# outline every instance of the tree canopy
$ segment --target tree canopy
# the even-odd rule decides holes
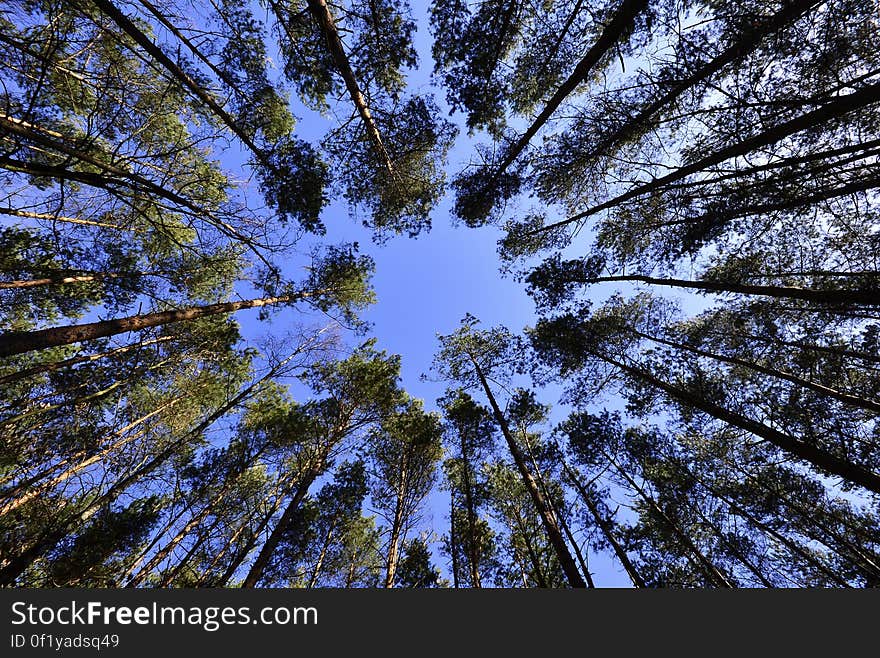
[[[0,585],[20,587],[506,587],[589,588],[624,582],[636,587],[880,587],[880,12],[865,0],[453,0],[259,0],[11,0],[0,11]],[[432,274],[437,288],[401,294],[402,302],[465,295],[446,282],[464,242],[491,231],[499,242],[481,261],[518,285],[535,309],[520,325],[479,323],[493,314],[493,288],[478,291],[485,304],[435,327],[433,364],[418,383],[408,364],[431,361],[427,354],[393,354],[370,321],[390,242],[408,252],[440,222],[455,237],[436,244],[448,269]]]

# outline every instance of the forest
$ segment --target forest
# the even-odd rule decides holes
[[[880,588],[880,5],[870,0],[10,0],[0,6],[0,581],[3,587],[176,588]],[[442,309],[464,291],[445,283],[468,244],[491,244],[477,258],[498,286],[515,286],[531,306],[522,324],[485,322],[492,314],[478,303],[421,338],[431,354],[396,353],[370,318],[376,307],[415,313],[376,283],[385,271],[407,280],[390,255],[430,243],[448,264],[418,296]],[[406,366],[423,355],[430,365],[419,379]],[[472,299],[492,300],[493,282]]]

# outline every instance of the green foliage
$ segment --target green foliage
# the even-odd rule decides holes
[[[397,575],[399,586],[405,588],[429,588],[441,586],[441,573],[431,562],[431,558],[427,543],[422,538],[413,538],[406,542],[403,549],[403,556],[398,567]]]

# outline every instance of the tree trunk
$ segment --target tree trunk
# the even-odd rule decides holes
[[[244,546],[239,549],[218,582],[210,582],[209,576],[212,569],[216,566],[247,528],[249,519],[244,519],[222,550],[215,555],[211,563],[199,581],[197,586],[225,587],[245,560],[258,541],[259,537],[268,526],[272,518],[279,509],[285,497],[290,491],[290,486],[278,486],[274,491],[277,495],[268,512],[264,515],[258,526]]]
[[[157,46],[133,22],[114,6],[110,0],[92,0],[92,2],[159,64],[171,75],[173,79],[179,82],[214,113],[227,127],[253,154],[261,164],[271,171],[272,169],[262,150],[255,144],[251,138],[203,87],[178,66]]]
[[[575,554],[578,563],[584,576],[588,588],[596,588],[586,559],[581,550],[571,529],[565,519],[559,515],[559,523]]]
[[[50,285],[64,285],[78,283],[84,283],[116,278],[123,275],[112,273],[105,274],[97,274],[74,276],[45,277],[39,279],[35,279],[4,281],[0,281],[0,290],[18,290]]]
[[[722,529],[705,514],[698,504],[695,503],[690,506],[697,514],[702,519],[702,523],[708,526],[716,537],[727,546],[728,551],[766,588],[772,589],[776,587],[767,577],[755,563],[746,555],[731,541],[727,538]]]
[[[165,525],[156,533],[148,544],[140,550],[136,558],[132,560],[122,573],[115,580],[116,587],[123,587],[127,588],[137,586],[148,575],[148,571],[144,568],[140,568],[143,562],[153,549],[183,516],[186,512],[188,508],[184,506],[179,512],[171,514]]]
[[[639,282],[654,285],[692,289],[704,291],[771,297],[777,299],[792,299],[827,305],[832,307],[853,304],[880,306],[880,289],[857,289],[821,290],[788,286],[773,286],[746,284],[722,281],[702,280],[689,280],[670,278],[662,278],[636,274],[574,279],[572,281],[588,284],[612,282]]]
[[[98,445],[104,445],[106,441],[116,437],[123,437],[98,451],[37,487],[33,486],[42,478],[49,475],[56,469],[76,459],[80,459],[86,455],[85,451],[79,452],[51,466],[35,476],[28,478],[27,482],[18,484],[13,492],[13,496],[26,487],[28,492],[4,504],[0,509],[0,517],[14,510],[50,489],[62,483],[91,465],[99,462],[109,454],[146,434],[148,430],[144,429],[127,436],[123,435],[151,418],[172,407],[183,398],[177,397],[132,422],[100,441]]]
[[[716,586],[724,588],[733,588],[734,586],[726,575],[710,560],[704,555],[677,523],[666,514],[646,491],[609,454],[603,451],[606,458],[646,504],[652,513],[660,519],[675,536],[691,556],[691,560]]]
[[[557,507],[534,455],[533,451],[526,432],[522,431],[523,440],[534,475],[542,493],[553,511],[554,517],[572,548],[588,588],[596,588],[586,560],[566,520]]]
[[[810,206],[837,198],[871,190],[880,186],[880,177],[875,175],[857,179],[842,185],[829,187],[804,196],[798,196],[790,199],[766,201],[741,205],[720,213],[712,212],[686,219],[678,219],[647,226],[651,229],[686,224],[698,225],[707,223],[711,225],[721,225],[736,219],[753,215],[766,215],[777,212],[784,212]]]
[[[880,475],[832,454],[825,450],[802,442],[789,435],[703,399],[687,391],[660,379],[645,371],[601,354],[592,353],[598,358],[620,369],[631,376],[644,382],[664,392],[672,398],[701,411],[732,426],[745,430],[770,443],[784,452],[809,463],[821,471],[835,475],[875,493],[880,493]]]
[[[41,364],[6,375],[0,377],[0,385],[4,385],[46,372],[52,372],[82,363],[91,362],[133,350],[173,340],[173,336],[161,336],[155,338],[124,346],[100,353],[73,357],[61,361]]]
[[[532,544],[532,538],[528,535],[527,527],[520,515],[518,510],[514,509],[513,512],[516,524],[519,530],[534,572],[535,581],[537,586],[541,588],[548,588],[548,584],[539,558]]]
[[[540,516],[549,540],[555,551],[558,559],[571,587],[583,589],[586,585],[578,570],[577,566],[568,549],[552,510],[542,494],[533,476],[527,467],[522,454],[513,436],[483,373],[476,361],[472,359],[476,374],[489,401],[495,418],[507,442],[508,447],[523,481],[535,505]]]
[[[623,0],[615,14],[586,54],[578,63],[567,79],[563,82],[525,132],[513,146],[506,151],[504,159],[495,171],[493,176],[496,181],[525,149],[533,138],[566,99],[579,85],[585,81],[592,70],[601,60],[618,42],[632,25],[637,15],[646,9],[649,4],[648,0]]]
[[[213,510],[228,494],[232,489],[240,474],[239,472],[227,480],[221,489],[197,514],[193,516],[169,542],[153,555],[149,562],[134,576],[126,583],[125,587],[136,587],[149,573],[163,562],[171,553]]]
[[[212,225],[225,235],[240,242],[256,255],[269,268],[273,267],[249,238],[243,235],[233,226],[218,217],[208,209],[200,206],[174,192],[124,170],[120,170],[120,178],[113,178],[90,171],[75,170],[68,167],[54,166],[35,161],[22,161],[7,157],[0,159],[0,168],[19,173],[23,173],[34,176],[43,176],[59,180],[67,180],[79,182],[96,188],[105,190],[127,203],[131,201],[116,188],[121,187],[136,193],[148,191],[185,209],[189,215],[198,220],[208,219]],[[113,169],[112,165],[93,159],[96,166],[106,171]],[[54,147],[62,150],[68,147],[52,142]],[[88,156],[74,152],[75,157],[89,158]],[[160,226],[163,231],[168,227]]]
[[[465,437],[461,437],[462,445],[463,474],[466,511],[468,522],[468,541],[469,565],[471,580],[471,586],[475,588],[481,588],[481,581],[479,571],[479,555],[476,537],[477,516],[473,496],[473,488],[470,477],[471,467],[470,459],[465,444]]]
[[[646,124],[654,114],[666,106],[674,102],[688,90],[709,78],[730,64],[747,56],[756,50],[763,39],[785,28],[813,7],[819,4],[821,0],[792,0],[783,5],[782,9],[760,25],[740,35],[740,38],[696,71],[678,82],[659,97],[639,111],[636,115],[607,135],[602,136],[599,142],[586,157],[592,159],[600,156],[616,144],[627,141],[646,128]]]
[[[720,334],[716,331],[712,331],[712,335],[721,335],[727,338],[733,338],[742,339],[759,342],[765,344],[795,348],[804,351],[809,351],[832,355],[840,357],[857,359],[863,361],[880,364],[880,355],[876,355],[865,352],[852,351],[841,347],[835,347],[819,345],[797,341],[789,341],[775,337],[771,337],[763,335],[747,334],[741,334],[729,332],[725,332]]]
[[[455,509],[454,490],[450,491],[450,537],[449,541],[452,566],[453,588],[457,589],[460,587],[458,545],[458,529],[455,520]]]
[[[130,230],[123,227],[108,223],[100,222],[78,218],[62,216],[57,214],[39,213],[17,209],[0,207],[0,214],[25,218],[29,219],[44,220],[55,222],[69,223],[79,225],[94,226],[119,230]]]
[[[395,174],[394,165],[388,153],[366,101],[361,91],[356,77],[346,54],[330,10],[325,0],[307,0],[309,9],[317,24],[323,36],[338,72],[342,78],[352,101],[360,118],[368,137],[384,167],[391,176]]]
[[[0,570],[0,585],[11,584],[33,561],[56,545],[71,531],[77,522],[85,521],[96,513],[105,505],[109,505],[132,484],[151,473],[163,464],[181,447],[193,438],[198,436],[215,422],[250,396],[268,379],[272,377],[290,360],[291,356],[275,366],[264,376],[241,391],[235,398],[218,408],[194,428],[172,442],[141,467],[118,480],[104,494],[97,496],[81,511],[60,518],[53,529],[26,547]]]
[[[326,555],[331,543],[333,533],[335,529],[335,524],[330,526],[324,540],[320,553],[307,586],[308,589],[312,589],[316,586]]]
[[[77,325],[71,325],[24,332],[10,332],[0,335],[0,357],[4,357],[40,349],[71,344],[172,323],[191,320],[208,316],[236,312],[240,310],[286,303],[309,297],[310,293],[299,294],[222,303],[152,313]]]
[[[845,587],[851,587],[851,585],[816,559],[808,554],[794,541],[778,532],[758,519],[744,508],[723,494],[692,471],[678,464],[679,468],[689,476],[693,478],[712,496],[726,505],[735,514],[741,517],[760,531],[787,548],[792,554],[796,555],[816,568],[840,586]]]
[[[735,157],[744,155],[756,149],[774,144],[789,136],[817,126],[828,120],[844,116],[849,113],[867,107],[880,101],[880,83],[875,83],[843,96],[835,98],[816,109],[734,144],[723,148],[690,164],[685,165],[665,175],[642,184],[638,184],[626,192],[608,201],[601,203],[571,217],[531,231],[527,235],[545,232],[584,219],[597,213],[615,207],[634,198],[660,190],[667,185]]]
[[[597,525],[608,542],[635,587],[640,588],[648,587],[622,546],[615,536],[610,522],[602,516],[595,501],[566,461],[562,459],[562,465],[569,479],[577,490]]]
[[[848,405],[874,412],[880,414],[880,403],[845,393],[801,378],[790,373],[737,358],[705,351],[684,343],[678,343],[643,333],[636,330],[632,330],[634,334],[642,338],[677,349],[681,349],[696,355],[706,357],[720,362],[744,367],[753,371],[790,382],[798,386],[835,399]]]
[[[404,524],[404,499],[406,483],[408,475],[405,450],[401,457],[400,472],[400,484],[397,493],[397,497],[390,535],[384,588],[393,588],[398,564]]]
[[[293,522],[298,511],[312,484],[322,471],[326,455],[322,455],[316,465],[308,469],[297,486],[294,494],[266,541],[244,580],[241,586],[243,588],[253,588],[257,586],[282,538]]]

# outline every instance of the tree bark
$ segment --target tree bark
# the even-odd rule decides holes
[[[516,442],[497,402],[480,367],[472,357],[472,362],[481,385],[490,403],[495,419],[507,442],[508,447],[523,481],[536,507],[545,529],[548,539],[553,547],[562,568],[571,587],[576,588],[585,588],[586,584],[581,576],[576,564],[569,551],[553,513],[552,509],[542,494],[533,476],[527,467],[523,455]]]
[[[516,160],[529,144],[531,140],[546,123],[565,100],[588,76],[593,69],[608,52],[620,39],[633,22],[636,16],[647,8],[649,0],[623,0],[616,13],[605,27],[602,33],[583,58],[578,63],[567,79],[563,82],[525,132],[505,153],[505,157],[492,175],[496,181]]]
[[[130,230],[123,227],[108,223],[101,222],[72,217],[68,217],[55,214],[31,212],[18,209],[0,207],[0,214],[38,220],[43,220],[89,226],[94,226],[119,230]]]
[[[307,588],[311,589],[315,588],[329,548],[332,540],[332,536],[335,529],[335,525],[331,525],[326,535],[317,561],[312,572]]]
[[[734,586],[729,579],[717,566],[702,553],[687,534],[680,528],[678,524],[665,513],[651,496],[636,482],[634,478],[607,453],[602,451],[606,458],[646,504],[654,515],[660,519],[663,524],[668,527],[691,556],[691,560],[716,586],[724,588],[733,588]]]
[[[175,80],[179,82],[214,113],[227,127],[253,154],[261,164],[271,171],[273,169],[260,148],[255,144],[251,138],[203,87],[194,80],[176,64],[155,44],[136,25],[108,0],[92,0],[92,2],[145,51],[159,63]]]
[[[603,517],[591,495],[565,460],[562,460],[563,467],[569,479],[575,487],[604,536],[635,587],[640,588],[648,587],[622,546],[615,536],[610,522]]]
[[[469,565],[471,580],[471,586],[475,588],[481,588],[481,581],[479,571],[479,557],[476,536],[476,530],[477,516],[474,501],[472,484],[470,479],[471,465],[469,455],[465,445],[466,437],[461,436],[462,446],[463,474],[466,510],[468,522],[468,541]]]
[[[231,313],[244,309],[255,308],[297,301],[311,296],[316,293],[299,293],[299,294],[222,303],[152,313],[77,325],[71,325],[24,332],[8,332],[0,335],[0,357],[10,356],[36,350],[71,344],[167,324],[191,320],[212,315]]]
[[[307,0],[309,9],[317,24],[324,38],[337,70],[344,82],[347,90],[359,116],[369,139],[387,172],[391,175],[395,175],[395,169],[367,103],[361,91],[357,79],[346,54],[331,12],[325,0]]]
[[[771,286],[707,280],[689,280],[654,277],[645,275],[634,274],[574,279],[572,281],[589,284],[612,282],[639,282],[654,285],[692,289],[712,292],[771,297],[777,299],[791,299],[833,306],[852,304],[880,306],[880,289],[855,289],[821,290],[788,286]]]
[[[458,545],[458,529],[455,520],[455,501],[454,490],[450,490],[450,533],[449,540],[452,568],[453,584],[453,588],[456,589],[460,588]]]
[[[61,361],[41,364],[6,375],[0,376],[0,385],[10,384],[32,376],[46,372],[53,372],[68,367],[105,358],[130,351],[173,340],[173,336],[163,336],[124,346],[100,353],[72,357]]]
[[[848,405],[874,412],[880,414],[880,403],[845,393],[801,378],[790,373],[742,359],[705,351],[692,346],[649,335],[636,330],[632,330],[635,335],[653,342],[689,352],[696,355],[706,357],[720,362],[744,367],[753,371],[790,382],[798,386],[835,399]]]
[[[775,446],[782,451],[808,463],[826,473],[836,475],[849,482],[859,485],[872,492],[880,494],[880,475],[830,453],[823,449],[802,442],[789,435],[703,399],[687,391],[660,379],[643,370],[598,353],[592,353],[598,358],[618,368],[629,375],[662,391],[672,398],[684,403],[730,425],[745,430]]]
[[[648,121],[653,115],[666,106],[674,102],[688,90],[707,79],[730,64],[743,58],[755,51],[763,39],[785,28],[816,5],[822,0],[792,0],[784,4],[782,9],[760,25],[742,34],[739,39],[733,43],[699,69],[678,82],[659,97],[644,107],[626,122],[601,139],[586,157],[591,158],[599,157],[616,144],[630,139],[645,128]]]
[[[667,185],[735,157],[742,156],[756,149],[774,144],[789,136],[819,125],[828,120],[843,116],[854,111],[867,107],[880,101],[880,83],[874,83],[863,87],[857,91],[838,97],[807,113],[761,132],[744,140],[721,149],[690,164],[682,166],[668,174],[636,186],[608,201],[601,203],[573,216],[528,232],[527,236],[544,232],[576,222],[640,196],[660,190]]]
[[[294,494],[260,551],[257,557],[251,566],[241,586],[243,588],[253,588],[257,586],[282,538],[294,520],[296,515],[312,484],[322,471],[326,456],[321,456],[318,463],[306,471],[303,478],[298,484]]]
[[[735,514],[741,517],[760,531],[784,546],[791,552],[815,567],[834,582],[843,587],[851,587],[851,585],[816,559],[808,554],[795,542],[761,521],[743,507],[729,498],[692,471],[683,467],[679,463],[679,468],[695,479],[708,493],[726,505]]]
[[[404,512],[405,504],[404,500],[408,475],[406,460],[406,451],[401,452],[401,460],[399,472],[400,481],[397,493],[394,516],[392,522],[390,535],[384,588],[393,588],[398,564],[404,524]]]
[[[105,505],[109,505],[131,485],[154,471],[167,461],[178,449],[194,437],[198,436],[215,422],[250,396],[265,381],[276,374],[289,359],[277,365],[259,380],[246,387],[234,398],[217,409],[196,426],[181,437],[173,441],[141,467],[118,480],[103,494],[96,496],[84,509],[61,517],[50,531],[24,548],[18,555],[10,559],[0,570],[0,585],[10,585],[36,559],[56,545],[69,534],[77,522],[85,521],[96,513]]]

